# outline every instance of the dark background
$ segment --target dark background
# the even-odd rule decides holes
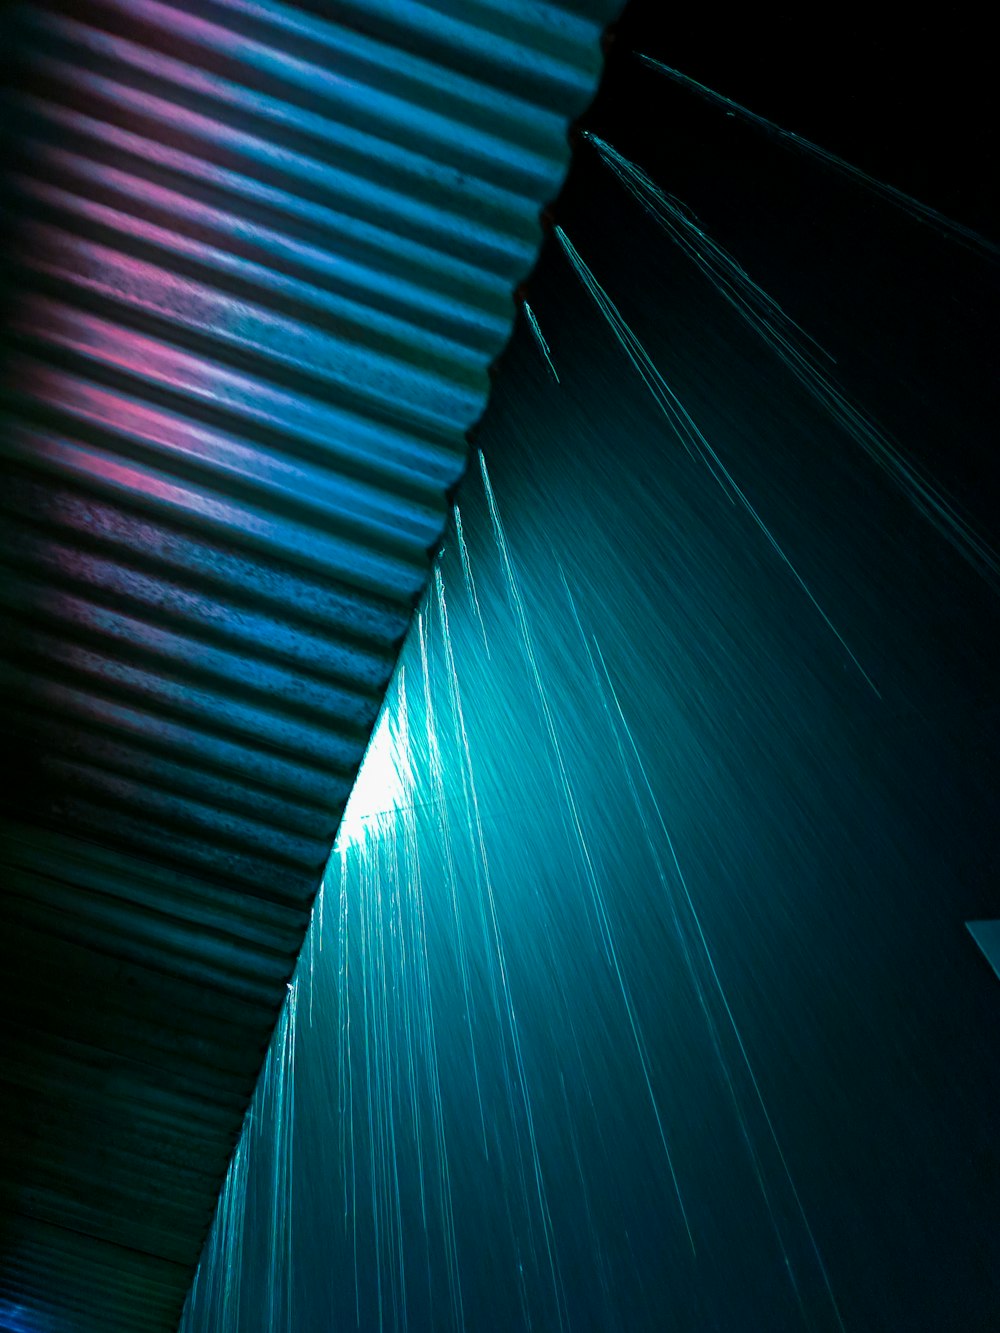
[[[690,867],[706,893],[711,926],[849,1329],[989,1329],[998,1323],[997,981],[962,929],[965,918],[998,914],[997,598],[838,433],[583,145],[555,215],[775,532],[884,695],[876,701],[760,539],[697,477],[551,238],[528,291],[563,381],[552,385],[522,320],[478,438],[491,460],[541,617],[547,616],[555,552],[608,651],[661,789],[677,813]],[[653,4],[632,3],[615,36],[600,97],[584,121],[696,211],[708,231],[837,358],[837,379],[947,489],[995,542],[999,473],[995,446],[997,267],[637,63],[636,49],[660,59],[994,239],[996,130],[987,35],[972,19],[918,23],[819,7],[765,15]],[[740,1231],[753,1214],[737,1183],[726,1199],[721,1172],[706,1174],[705,1225],[716,1232],[712,1258],[689,1285],[661,1257],[677,1241],[666,1197],[661,1222],[647,1216],[641,1283],[621,1294],[624,1329],[772,1329],[799,1326],[776,1274]],[[651,964],[647,998],[667,1040],[671,1022]],[[620,1191],[643,1180],[642,1159],[622,1150]],[[694,1174],[713,1152],[691,1146]],[[555,613],[552,644],[566,635]]]
[[[602,90],[590,118],[620,114],[631,101],[636,112],[634,129],[651,149],[697,139],[693,111],[682,116],[683,133],[667,106],[627,73],[633,49],[655,57],[781,126],[830,150],[856,166],[987,235],[996,219],[997,118],[991,109],[993,57],[987,32],[974,6],[963,5],[929,19],[911,15],[904,19],[877,6],[746,8],[730,15],[706,7],[669,10],[655,0],[632,0],[611,36],[614,44]],[[734,131],[720,142],[705,123],[699,132],[714,154],[724,154],[727,137],[733,158],[742,157]]]

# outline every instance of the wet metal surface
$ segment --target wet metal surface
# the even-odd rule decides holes
[[[2,410],[0,713],[12,785],[3,812],[3,1074],[0,1164],[0,1322],[51,1331],[173,1328],[303,935],[320,873],[466,462],[466,434],[485,406],[488,367],[509,336],[513,289],[532,265],[541,238],[538,211],[558,191],[568,160],[566,125],[590,100],[600,68],[600,30],[617,6],[604,0],[562,5],[340,3],[292,6],[236,0],[98,0],[21,6],[7,38],[17,75],[4,100],[6,310]]]

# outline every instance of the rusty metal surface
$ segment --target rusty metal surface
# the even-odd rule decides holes
[[[466,433],[485,407],[488,366],[509,336],[513,288],[532,265],[541,237],[537,211],[558,191],[568,160],[566,126],[594,94],[601,29],[618,4],[467,0],[282,5],[241,0],[87,0],[18,6],[6,31],[3,345],[0,516],[0,717],[9,777],[2,821],[0,1176],[0,1327],[53,1331],[174,1328],[307,922],[311,900],[466,458]]]

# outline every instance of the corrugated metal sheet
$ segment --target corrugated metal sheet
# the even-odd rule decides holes
[[[466,457],[465,433],[484,409],[488,366],[510,333],[513,287],[532,265],[540,240],[538,209],[557,192],[567,163],[566,127],[595,91],[600,33],[617,0],[334,0],[290,6],[249,0],[81,0],[19,5],[6,33],[5,303],[0,496],[0,711],[10,783],[3,819],[0,1328],[146,1331],[174,1327],[307,922],[312,897]]]

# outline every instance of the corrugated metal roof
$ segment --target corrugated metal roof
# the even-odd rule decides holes
[[[312,897],[466,458],[465,434],[485,406],[488,366],[509,335],[513,287],[532,265],[540,242],[539,208],[558,191],[568,160],[566,127],[595,91],[600,33],[618,0],[544,4],[523,0],[333,0],[292,6],[248,0],[69,0],[18,6],[5,46],[14,73],[3,102],[7,159],[4,193],[7,334],[3,352],[0,514],[0,710],[11,783],[3,817],[0,1327],[58,1331],[174,1328],[306,925]]]

